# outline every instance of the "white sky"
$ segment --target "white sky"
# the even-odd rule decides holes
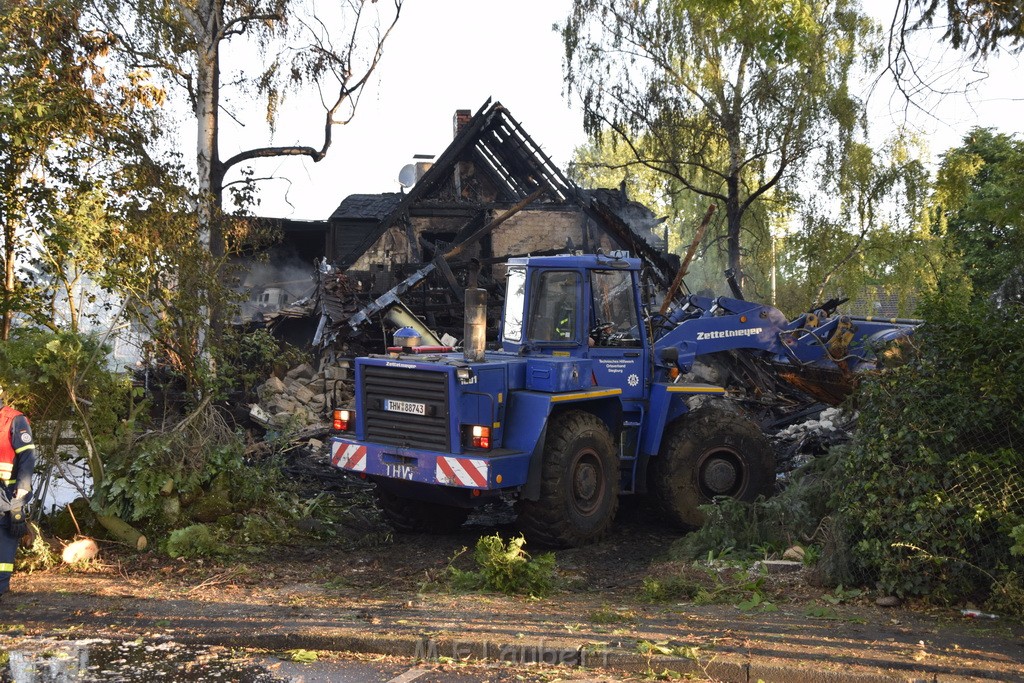
[[[257,169],[256,176],[280,175],[290,180],[263,183],[256,214],[310,220],[326,219],[343,198],[351,194],[398,191],[398,172],[417,154],[440,154],[452,139],[452,119],[456,109],[477,110],[489,97],[501,102],[559,167],[565,169],[575,147],[585,142],[579,105],[567,102],[564,93],[561,38],[551,27],[566,17],[572,0],[408,0],[373,81],[368,85],[353,123],[335,129],[334,143],[326,159],[318,164],[296,159],[265,161]],[[902,109],[902,101],[890,100],[883,85],[873,94],[872,138],[877,145],[894,125],[905,121],[925,136],[933,155],[959,143],[963,134],[974,125],[991,126],[1008,133],[1024,132],[1024,81],[1014,74],[1019,58],[1005,56],[990,63],[991,74],[969,98],[957,94],[924,103],[927,111]],[[281,128],[276,143],[319,144],[321,116],[314,104]],[[939,70],[950,66],[951,51],[926,38],[916,48],[919,55],[933,59]],[[890,0],[864,0],[866,9],[888,26]],[[238,151],[242,145],[223,140],[221,154],[224,159]],[[265,143],[266,139],[246,140],[246,147]]]

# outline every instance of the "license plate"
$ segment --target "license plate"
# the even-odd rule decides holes
[[[409,414],[422,415],[426,415],[426,404],[413,402],[388,399],[384,401],[384,410],[392,412],[397,412]]]

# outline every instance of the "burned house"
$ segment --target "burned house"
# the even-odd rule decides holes
[[[355,339],[372,340],[368,347],[378,351],[385,332],[376,321],[387,317],[396,328],[412,313],[439,336],[462,337],[462,291],[472,280],[491,293],[492,323],[496,326],[502,298],[503,265],[509,257],[562,253],[575,250],[586,252],[625,250],[645,260],[652,283],[665,289],[675,274],[677,260],[666,252],[665,237],[656,233],[660,222],[645,206],[629,201],[621,190],[583,190],[567,179],[501,103],[486,102],[474,115],[469,109],[455,112],[454,137],[449,147],[435,159],[421,159],[402,170],[403,192],[352,195],[344,199],[326,223],[325,258],[319,266],[317,293],[301,306],[287,308],[267,319],[280,330],[311,313],[318,319],[313,343],[322,348],[345,345]]]

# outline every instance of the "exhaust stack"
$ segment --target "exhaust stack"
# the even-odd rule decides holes
[[[464,334],[464,359],[468,362],[478,362],[484,359],[486,340],[487,302],[487,291],[481,288],[469,287],[465,293],[465,311]]]

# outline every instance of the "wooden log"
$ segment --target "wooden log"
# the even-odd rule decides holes
[[[133,527],[116,516],[103,514],[97,514],[96,517],[100,524],[117,540],[135,548],[140,551],[145,549],[148,544],[147,538]]]

